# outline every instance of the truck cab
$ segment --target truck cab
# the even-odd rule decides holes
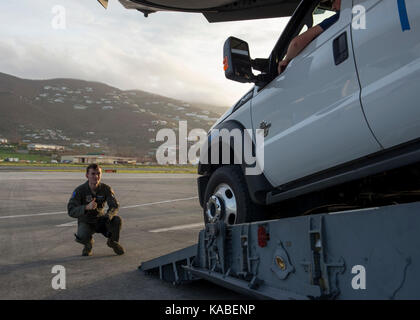
[[[246,132],[252,131],[253,147],[249,149],[254,156],[263,154],[260,174],[246,174],[245,149],[237,152],[233,146],[209,133],[209,140],[199,165],[198,191],[205,222],[223,219],[228,225],[292,215],[312,214],[321,208],[332,212],[348,208],[358,208],[418,200],[420,149],[420,110],[417,105],[420,76],[420,3],[412,1],[342,0],[338,20],[313,40],[289,64],[280,75],[277,69],[293,39],[334,14],[331,1],[316,1],[302,0],[268,58],[251,59],[248,43],[240,39],[228,38],[224,48],[224,67],[226,77],[234,81],[255,83],[253,89],[249,91],[216,122],[211,131],[225,129],[229,131],[239,130],[245,140]],[[228,159],[210,159],[215,149],[230,150]],[[256,144],[257,130],[263,130],[263,147]]]

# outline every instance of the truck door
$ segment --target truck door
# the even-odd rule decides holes
[[[352,0],[343,0],[339,20],[309,44],[300,55],[291,61],[287,69],[263,89],[255,93],[252,103],[252,115],[253,127],[257,129],[263,126],[269,126],[268,134],[265,139],[264,170],[266,177],[275,187],[355,159],[380,150],[380,146],[374,138],[368,126],[362,111],[359,97],[360,91],[352,50],[351,37]],[[343,54],[334,54],[334,42]]]
[[[354,4],[363,6],[366,11],[366,29],[353,29],[353,41],[356,64],[358,69],[362,93],[361,97],[363,108],[369,124],[375,136],[385,149],[420,137],[420,107],[419,103],[420,89],[420,0],[400,0],[390,1],[368,0],[363,1],[355,0]]]

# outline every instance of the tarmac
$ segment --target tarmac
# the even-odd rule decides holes
[[[84,174],[79,172],[2,172],[0,174],[0,284],[0,299],[58,300],[116,300],[241,300],[247,297],[202,280],[178,286],[163,282],[159,278],[146,275],[138,269],[140,263],[197,243],[199,231],[204,227],[201,207],[198,202],[196,180],[197,176],[193,174],[162,174],[104,173],[102,182],[111,185],[120,204],[119,216],[124,220],[120,240],[127,253],[119,257],[106,244],[106,239],[100,234],[94,234],[95,243],[92,257],[81,257],[82,246],[74,241],[77,224],[76,220],[67,215],[67,203],[74,189],[86,181]],[[52,272],[55,266],[63,266],[65,273],[65,289],[54,288],[58,274]]]

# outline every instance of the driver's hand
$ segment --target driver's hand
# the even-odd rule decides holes
[[[287,67],[289,63],[289,61],[285,60],[283,60],[278,63],[278,74],[280,74],[284,72],[284,71]]]
[[[95,198],[87,205],[86,205],[85,209],[88,210],[95,210],[97,207],[96,198]]]

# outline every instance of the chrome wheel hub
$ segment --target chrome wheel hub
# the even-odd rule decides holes
[[[219,220],[223,220],[227,225],[231,225],[235,224],[236,220],[237,212],[237,205],[235,196],[233,192],[229,185],[225,184],[219,184],[215,189],[213,193],[210,197],[206,205],[206,211],[207,217],[209,222],[213,223]]]

